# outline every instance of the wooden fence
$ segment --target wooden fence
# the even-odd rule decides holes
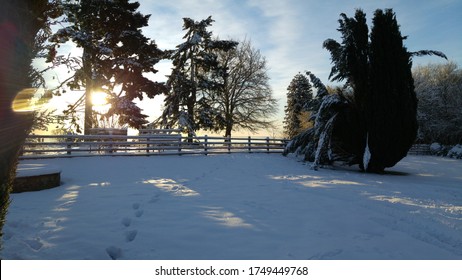
[[[31,135],[27,137],[20,159],[33,159],[67,157],[113,156],[139,156],[172,155],[200,154],[204,155],[230,153],[282,153],[286,143],[286,139],[276,139],[252,137],[236,137],[230,138],[220,137],[200,136],[189,138],[183,136],[175,131],[174,133],[141,133],[137,136],[107,135]]]
[[[284,139],[276,139],[253,137],[237,137],[229,138],[221,137],[199,136],[190,138],[182,136],[181,131],[176,129],[163,130],[155,129],[142,129],[139,136],[113,135],[30,135],[26,139],[20,159],[34,159],[68,157],[113,156],[136,156],[169,155],[203,154],[201,155],[232,153],[282,153],[288,141]],[[422,145],[416,144],[409,150],[408,155],[430,155],[430,145]]]
[[[430,155],[431,153],[430,145],[428,144],[414,144],[408,152],[408,155]]]

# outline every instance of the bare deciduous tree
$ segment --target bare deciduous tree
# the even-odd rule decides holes
[[[224,69],[216,79],[221,81],[221,87],[214,91],[207,93],[207,99],[209,99],[213,108],[220,113],[224,122],[222,128],[224,128],[226,137],[231,136],[232,131],[236,129],[246,129],[252,131],[271,127],[272,125],[270,118],[276,111],[277,100],[272,97],[272,93],[267,72],[267,66],[265,57],[257,49],[253,48],[249,40],[245,40],[239,43],[237,49],[227,52],[219,52],[218,56],[219,62]]]

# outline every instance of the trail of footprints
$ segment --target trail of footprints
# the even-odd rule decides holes
[[[125,234],[125,240],[126,242],[130,242],[134,241],[138,233],[139,232],[135,229],[136,230],[129,230],[125,231],[124,236]],[[133,205],[132,203],[132,208],[135,212],[134,213],[135,217],[139,218],[144,214],[144,210],[140,208],[142,204],[138,203],[134,203]],[[126,217],[122,219],[122,224],[127,228],[129,228],[131,225],[132,220],[128,217]]]
[[[135,240],[139,230],[134,229],[130,229],[132,222],[132,218],[128,217],[123,217],[120,223],[127,229],[124,233],[124,238],[127,243],[132,242]],[[110,258],[114,260],[118,259],[122,257],[122,248],[115,246],[110,246],[106,248],[106,252]],[[135,218],[140,218],[144,215],[144,211],[142,207],[142,204],[137,202],[132,204],[132,208]],[[159,194],[155,194],[147,203],[153,203],[157,202],[159,198]]]

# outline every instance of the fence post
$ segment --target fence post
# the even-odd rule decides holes
[[[228,154],[232,153],[231,152],[231,136],[229,135],[228,134],[227,138],[226,142],[227,140]]]
[[[149,150],[150,146],[150,143],[149,145],[150,139],[151,138],[146,138],[146,143],[147,141],[146,148],[146,153],[150,153],[150,148]]]
[[[266,137],[267,152],[268,154],[270,152],[269,143],[269,137]]]
[[[203,136],[205,137],[204,140],[204,149],[206,157],[208,155],[207,150],[208,152],[208,146],[207,148],[208,142],[208,137],[207,135]]]
[[[114,139],[112,138],[109,139],[110,143],[109,148],[109,153],[111,153],[115,152],[113,143],[114,141]],[[112,131],[110,131],[110,135],[112,136]]]
[[[178,142],[178,154],[181,155],[181,152],[182,148],[181,150],[182,140],[182,135],[179,135]]]
[[[67,155],[71,155],[72,146],[71,143],[72,139],[70,137],[71,133],[69,132],[67,133],[68,137],[67,139],[66,137],[67,147]]]
[[[251,136],[248,136],[248,149],[249,153],[252,153],[251,148]]]

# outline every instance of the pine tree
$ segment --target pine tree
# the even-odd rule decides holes
[[[167,90],[163,84],[154,82],[145,77],[142,73],[156,73],[154,66],[159,60],[164,58],[164,53],[158,49],[157,45],[142,34],[141,28],[148,25],[149,15],[145,16],[136,11],[141,5],[137,2],[131,3],[127,0],[81,0],[81,1],[64,5],[69,26],[58,30],[51,40],[56,43],[50,50],[49,60],[56,60],[56,50],[57,46],[70,40],[83,50],[81,66],[77,68],[72,80],[67,84],[72,90],[85,88],[85,116],[84,133],[89,135],[89,130],[93,125],[91,95],[93,91],[102,91],[106,93],[111,107],[107,113],[108,116],[115,114],[119,116],[119,122],[137,128],[146,123],[146,115],[142,114],[140,108],[132,101],[136,98],[142,100],[145,94],[149,99]],[[75,106],[71,106],[67,113],[75,112]]]
[[[233,49],[238,43],[228,40],[216,40],[212,38],[212,32],[206,30],[214,23],[210,15],[207,19],[198,22],[188,18],[184,18],[183,28],[186,32],[183,38],[186,41],[177,46],[176,49],[170,52],[170,58],[173,62],[173,70],[167,82],[170,90],[165,99],[165,109],[159,122],[164,126],[171,127],[178,124],[186,128],[190,137],[201,127],[208,128],[212,125],[209,121],[214,118],[207,114],[213,114],[214,112],[209,110],[210,106],[204,96],[200,96],[203,92],[218,87],[209,77],[213,72],[221,70],[217,61],[217,55],[214,53],[219,50],[226,51]],[[197,110],[199,105],[202,105],[202,112]],[[202,99],[201,103],[197,102]]]
[[[300,74],[295,75],[287,89],[287,104],[285,108],[284,131],[285,135],[289,138],[292,138],[298,134],[303,131],[300,118],[302,112],[306,112],[313,97],[313,93],[311,87],[309,79],[304,75],[299,73]]]

